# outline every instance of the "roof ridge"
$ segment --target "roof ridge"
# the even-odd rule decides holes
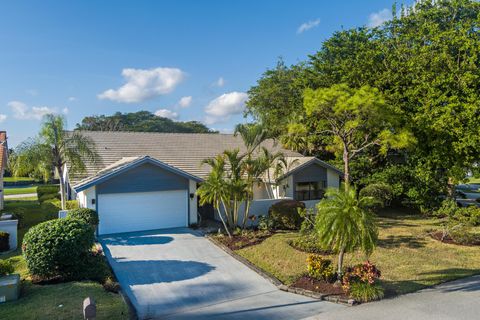
[[[200,133],[194,132],[190,133],[182,132],[175,133],[177,132],[151,132],[129,131],[110,131],[88,130],[67,130],[67,132],[71,132],[75,131],[85,133],[90,133],[111,134],[125,133],[130,134],[139,134],[166,135],[225,135],[234,136],[234,133],[226,133],[210,132]]]

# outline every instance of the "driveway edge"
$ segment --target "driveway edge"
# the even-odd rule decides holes
[[[229,248],[207,234],[203,235],[211,242],[228,254],[251,269],[276,286],[279,290],[287,292],[301,295],[309,297],[314,299],[326,301],[345,305],[352,306],[356,304],[355,300],[349,299],[343,299],[336,296],[327,295],[312,291],[294,287],[290,287],[284,284],[278,279],[272,275],[266,272],[249,261],[245,258],[237,254]]]

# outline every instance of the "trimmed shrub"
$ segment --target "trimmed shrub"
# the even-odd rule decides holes
[[[81,220],[82,221],[92,226],[97,226],[99,222],[99,218],[97,212],[94,210],[87,208],[79,208],[77,209],[69,210],[67,216],[68,218]]]
[[[269,209],[269,217],[272,221],[274,229],[289,230],[296,230],[300,228],[302,222],[302,218],[299,213],[299,209],[301,210],[305,208],[305,204],[303,202],[287,199],[289,200],[282,200],[272,205]]]
[[[77,200],[69,200],[65,202],[66,206],[66,210],[70,210],[77,209],[79,208],[79,204]],[[61,208],[61,201],[57,199],[52,200],[50,202],[60,210]]]
[[[266,230],[270,231],[274,229],[274,221],[268,216],[260,216],[258,219],[258,224],[257,228],[260,230]]]
[[[37,189],[37,194],[38,200],[40,203],[44,202],[48,200],[56,199],[60,199],[60,195],[59,190],[60,190],[59,186],[55,185],[45,185],[43,186],[38,186]]]
[[[384,289],[380,284],[376,283],[371,284],[362,282],[355,282],[351,284],[350,291],[350,297],[354,299],[359,302],[366,302],[378,300],[382,299],[384,296]]]
[[[389,206],[393,198],[393,191],[391,186],[385,183],[374,183],[368,185],[359,191],[359,197],[372,197],[378,201],[380,207]]]
[[[8,251],[10,248],[9,241],[9,237],[10,237],[9,233],[0,231],[0,252]]]
[[[299,237],[292,240],[288,240],[288,244],[295,249],[303,252],[310,253],[325,254],[329,254],[332,252],[328,249],[320,247],[316,233],[312,232],[311,233],[305,234]]]
[[[89,259],[94,241],[94,233],[92,228],[88,224],[76,219],[57,219],[55,220],[47,221],[30,228],[24,237],[22,247],[23,252],[30,274],[41,279],[49,279],[59,277],[66,280],[81,279],[84,275],[84,271],[88,266]]]
[[[335,273],[333,268],[332,261],[328,259],[326,259],[320,255],[314,254],[309,254],[306,261],[307,263],[307,267],[308,275],[313,278],[319,280],[323,280],[327,282],[333,282],[335,279]]]
[[[13,273],[14,272],[14,268],[13,265],[10,260],[0,260],[0,277],[2,277]]]

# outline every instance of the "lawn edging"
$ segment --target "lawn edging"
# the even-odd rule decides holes
[[[218,247],[231,256],[251,269],[276,286],[280,290],[287,292],[306,296],[314,299],[321,300],[352,306],[357,304],[356,300],[350,299],[344,299],[337,296],[328,295],[300,288],[288,286],[284,284],[278,279],[252,263],[247,259],[239,255],[217,240],[213,237],[205,233],[204,236]]]

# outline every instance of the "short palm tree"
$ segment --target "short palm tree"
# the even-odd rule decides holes
[[[51,176],[51,172],[55,171],[59,178],[60,182],[61,204],[63,209],[65,209],[65,190],[64,169],[67,162],[69,167],[69,174],[81,173],[85,171],[87,161],[94,163],[98,157],[96,151],[94,142],[89,138],[76,131],[67,133],[66,128],[65,120],[62,116],[50,114],[44,117],[42,127],[38,137],[28,140],[20,145],[16,151],[16,160],[13,166],[15,175],[17,176],[32,172],[42,172],[45,179]]]
[[[368,208],[377,201],[372,197],[364,197],[358,198],[354,188],[344,189],[331,188],[326,190],[325,197],[317,206],[317,215],[315,228],[318,235],[318,239],[321,246],[328,248],[338,253],[338,271],[339,279],[341,279],[344,254],[358,249],[364,252],[368,256],[374,251],[378,237],[378,231],[374,213],[366,208]]]

